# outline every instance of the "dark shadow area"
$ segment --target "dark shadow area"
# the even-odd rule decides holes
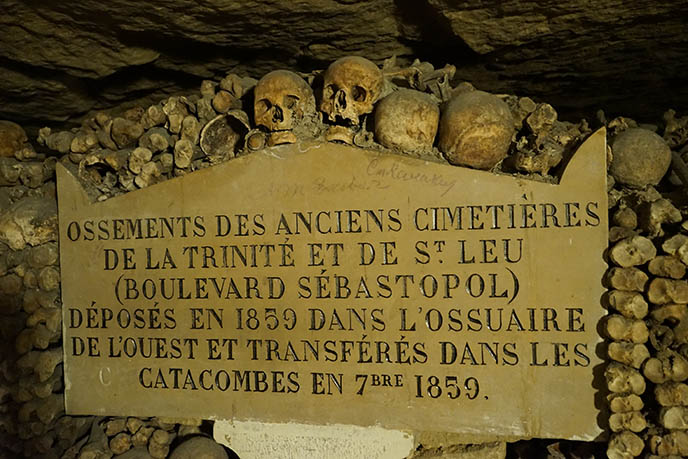
[[[583,442],[575,441],[530,439],[507,444],[507,450],[506,459],[584,459],[606,459],[606,443]]]

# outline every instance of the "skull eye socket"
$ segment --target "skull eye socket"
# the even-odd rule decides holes
[[[352,97],[354,101],[361,102],[365,101],[367,96],[367,91],[362,87],[357,85],[353,87],[352,92]]]
[[[331,99],[337,93],[338,89],[337,85],[331,84],[327,86],[326,86],[324,90],[324,94],[323,94],[325,99]]]
[[[272,103],[267,99],[261,99],[256,103],[255,107],[256,115],[261,115],[265,113],[271,109],[272,107]]]
[[[284,101],[285,107],[291,110],[295,108],[298,103],[300,99],[297,96],[293,95],[286,95]]]

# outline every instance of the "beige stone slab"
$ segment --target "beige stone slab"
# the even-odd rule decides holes
[[[358,459],[364,457],[370,459],[401,459],[410,455],[414,447],[413,435],[404,432],[374,427],[364,427],[338,424],[322,426],[293,423],[266,423],[251,421],[219,421],[214,423],[214,437],[216,441],[230,448],[242,459],[263,459],[280,457],[286,459]]]
[[[297,144],[273,148],[99,203],[90,203],[75,178],[59,165],[58,181],[67,411],[72,414],[93,414],[188,417],[283,423],[351,424],[409,431],[444,431],[495,438],[539,437],[592,439],[600,433],[596,403],[599,369],[597,324],[603,313],[600,303],[607,227],[605,133],[599,130],[574,154],[558,186],[333,144]]]

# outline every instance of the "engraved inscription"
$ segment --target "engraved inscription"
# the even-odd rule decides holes
[[[284,145],[100,203],[91,203],[68,170],[58,167],[61,264],[63,271],[64,333],[67,412],[74,414],[208,417],[320,423],[347,423],[408,429],[487,433],[500,437],[595,438],[601,430],[596,421],[594,367],[600,364],[596,326],[603,313],[600,303],[607,216],[604,132],[595,134],[574,155],[559,186],[335,145]]]

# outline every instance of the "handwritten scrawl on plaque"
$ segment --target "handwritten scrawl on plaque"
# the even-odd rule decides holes
[[[91,203],[75,178],[59,165],[58,179],[67,413],[185,417],[355,424],[430,431],[481,432],[489,435],[590,439],[602,432],[596,421],[594,370],[600,364],[596,326],[603,313],[600,303],[607,223],[605,133],[594,133],[572,158],[558,186],[333,144],[294,144],[269,149],[99,203]]]

